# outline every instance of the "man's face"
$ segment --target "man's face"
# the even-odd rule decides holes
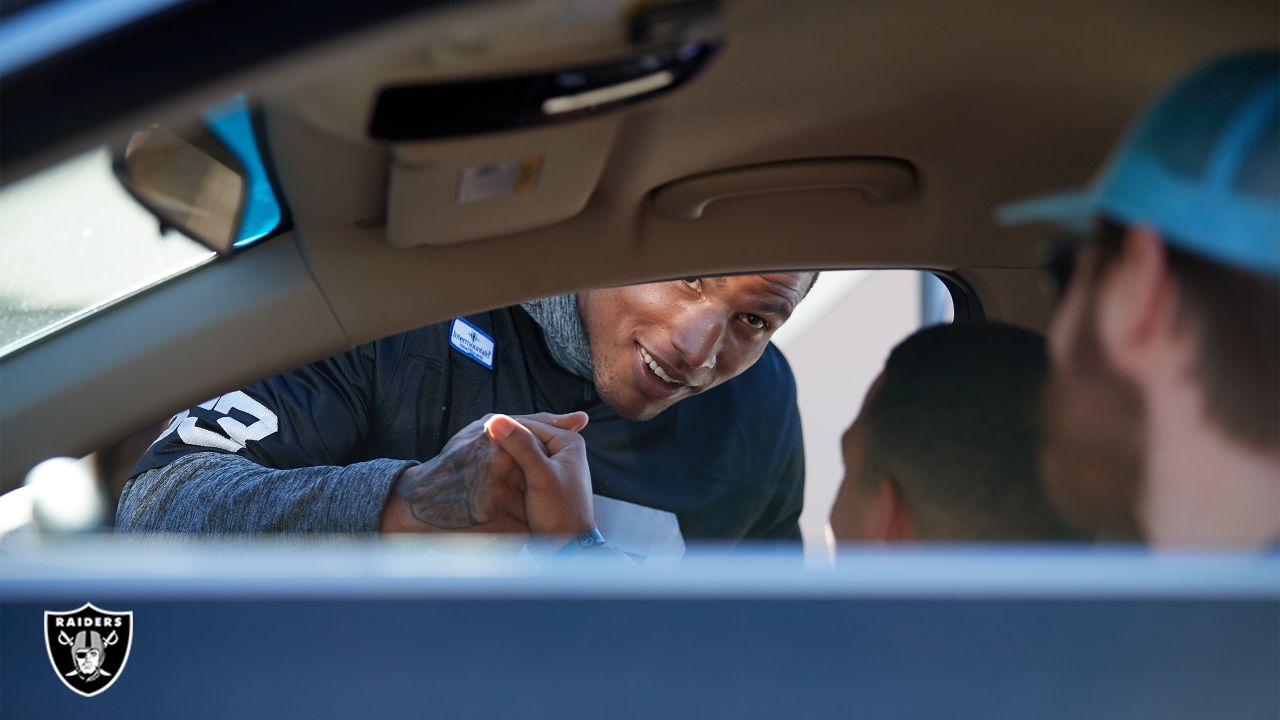
[[[703,392],[745,371],[760,357],[773,333],[789,316],[807,289],[812,273],[788,273],[767,275],[697,278],[580,292],[579,303],[591,347],[596,387],[602,398],[622,417],[632,420],[647,420],[684,398]]]
[[[75,657],[78,670],[81,675],[90,676],[96,672],[101,661],[101,652],[94,648],[88,648],[75,651]]]
[[[1098,326],[1100,284],[1105,283],[1105,270],[1096,272],[1098,248],[1088,244],[1077,253],[1077,271],[1054,317],[1049,336],[1051,369],[1045,404],[1045,436],[1042,463],[1048,494],[1057,511],[1079,531],[1112,539],[1133,539],[1140,535],[1136,517],[1136,507],[1144,470],[1143,455],[1145,419],[1141,394],[1136,385],[1113,366],[1102,347]]]

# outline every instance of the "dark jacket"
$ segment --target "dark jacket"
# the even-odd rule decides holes
[[[122,499],[117,522],[121,530],[184,532],[375,532],[391,483],[404,467],[435,456],[456,431],[486,414],[587,411],[591,421],[584,431],[595,494],[675,514],[683,537],[692,539],[799,538],[798,520],[803,498],[803,451],[793,375],[781,353],[771,344],[753,368],[716,388],[683,401],[647,422],[625,421],[597,398],[593,385],[560,368],[551,357],[538,325],[520,308],[505,308],[467,317],[457,327],[493,340],[491,368],[450,344],[455,320],[389,337],[208,401],[179,415],[135,467]]]

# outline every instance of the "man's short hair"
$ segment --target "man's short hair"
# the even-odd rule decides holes
[[[1210,261],[1182,250],[1176,240],[1165,243],[1168,265],[1176,287],[1176,323],[1192,332],[1196,340],[1196,375],[1201,385],[1206,412],[1228,437],[1254,448],[1273,451],[1280,448],[1280,279]],[[1130,229],[1113,219],[1100,218],[1094,233],[1098,248],[1096,278],[1121,256],[1122,241]]]
[[[922,329],[894,348],[887,360],[881,383],[865,410],[867,478],[889,478],[899,486],[921,538],[1011,539],[1064,538],[1070,535],[1050,507],[1040,480],[1041,398],[1047,376],[1047,359],[1043,338],[1036,333],[1001,323],[965,322]]]

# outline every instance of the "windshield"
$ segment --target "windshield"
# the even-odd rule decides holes
[[[124,191],[112,171],[111,153],[102,146],[4,188],[0,193],[0,254],[6,259],[0,266],[0,354],[10,353],[77,317],[213,259],[214,253],[175,231],[161,232],[158,222]]]

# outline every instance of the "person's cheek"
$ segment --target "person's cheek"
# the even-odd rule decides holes
[[[1082,294],[1078,280],[1071,285],[1059,305],[1052,320],[1048,336],[1048,348],[1051,362],[1054,366],[1061,367],[1065,365],[1066,359],[1070,356],[1071,342],[1077,334],[1077,327],[1080,321]]]
[[[851,471],[850,467],[857,467],[859,454],[858,439],[853,433],[858,432],[856,427],[843,441],[845,471],[829,516],[829,523],[836,540],[840,542],[847,542],[861,540],[863,535],[862,529],[863,523],[862,513],[864,500],[858,490],[859,479],[856,472]]]
[[[717,357],[716,367],[715,384],[724,382],[744,372],[752,366],[761,358],[767,343],[757,342],[753,339],[744,340],[738,337],[738,329],[731,327]]]
[[[855,524],[850,503],[849,490],[850,482],[847,472],[832,508],[828,521],[829,526],[837,542],[844,542],[855,539]]]

